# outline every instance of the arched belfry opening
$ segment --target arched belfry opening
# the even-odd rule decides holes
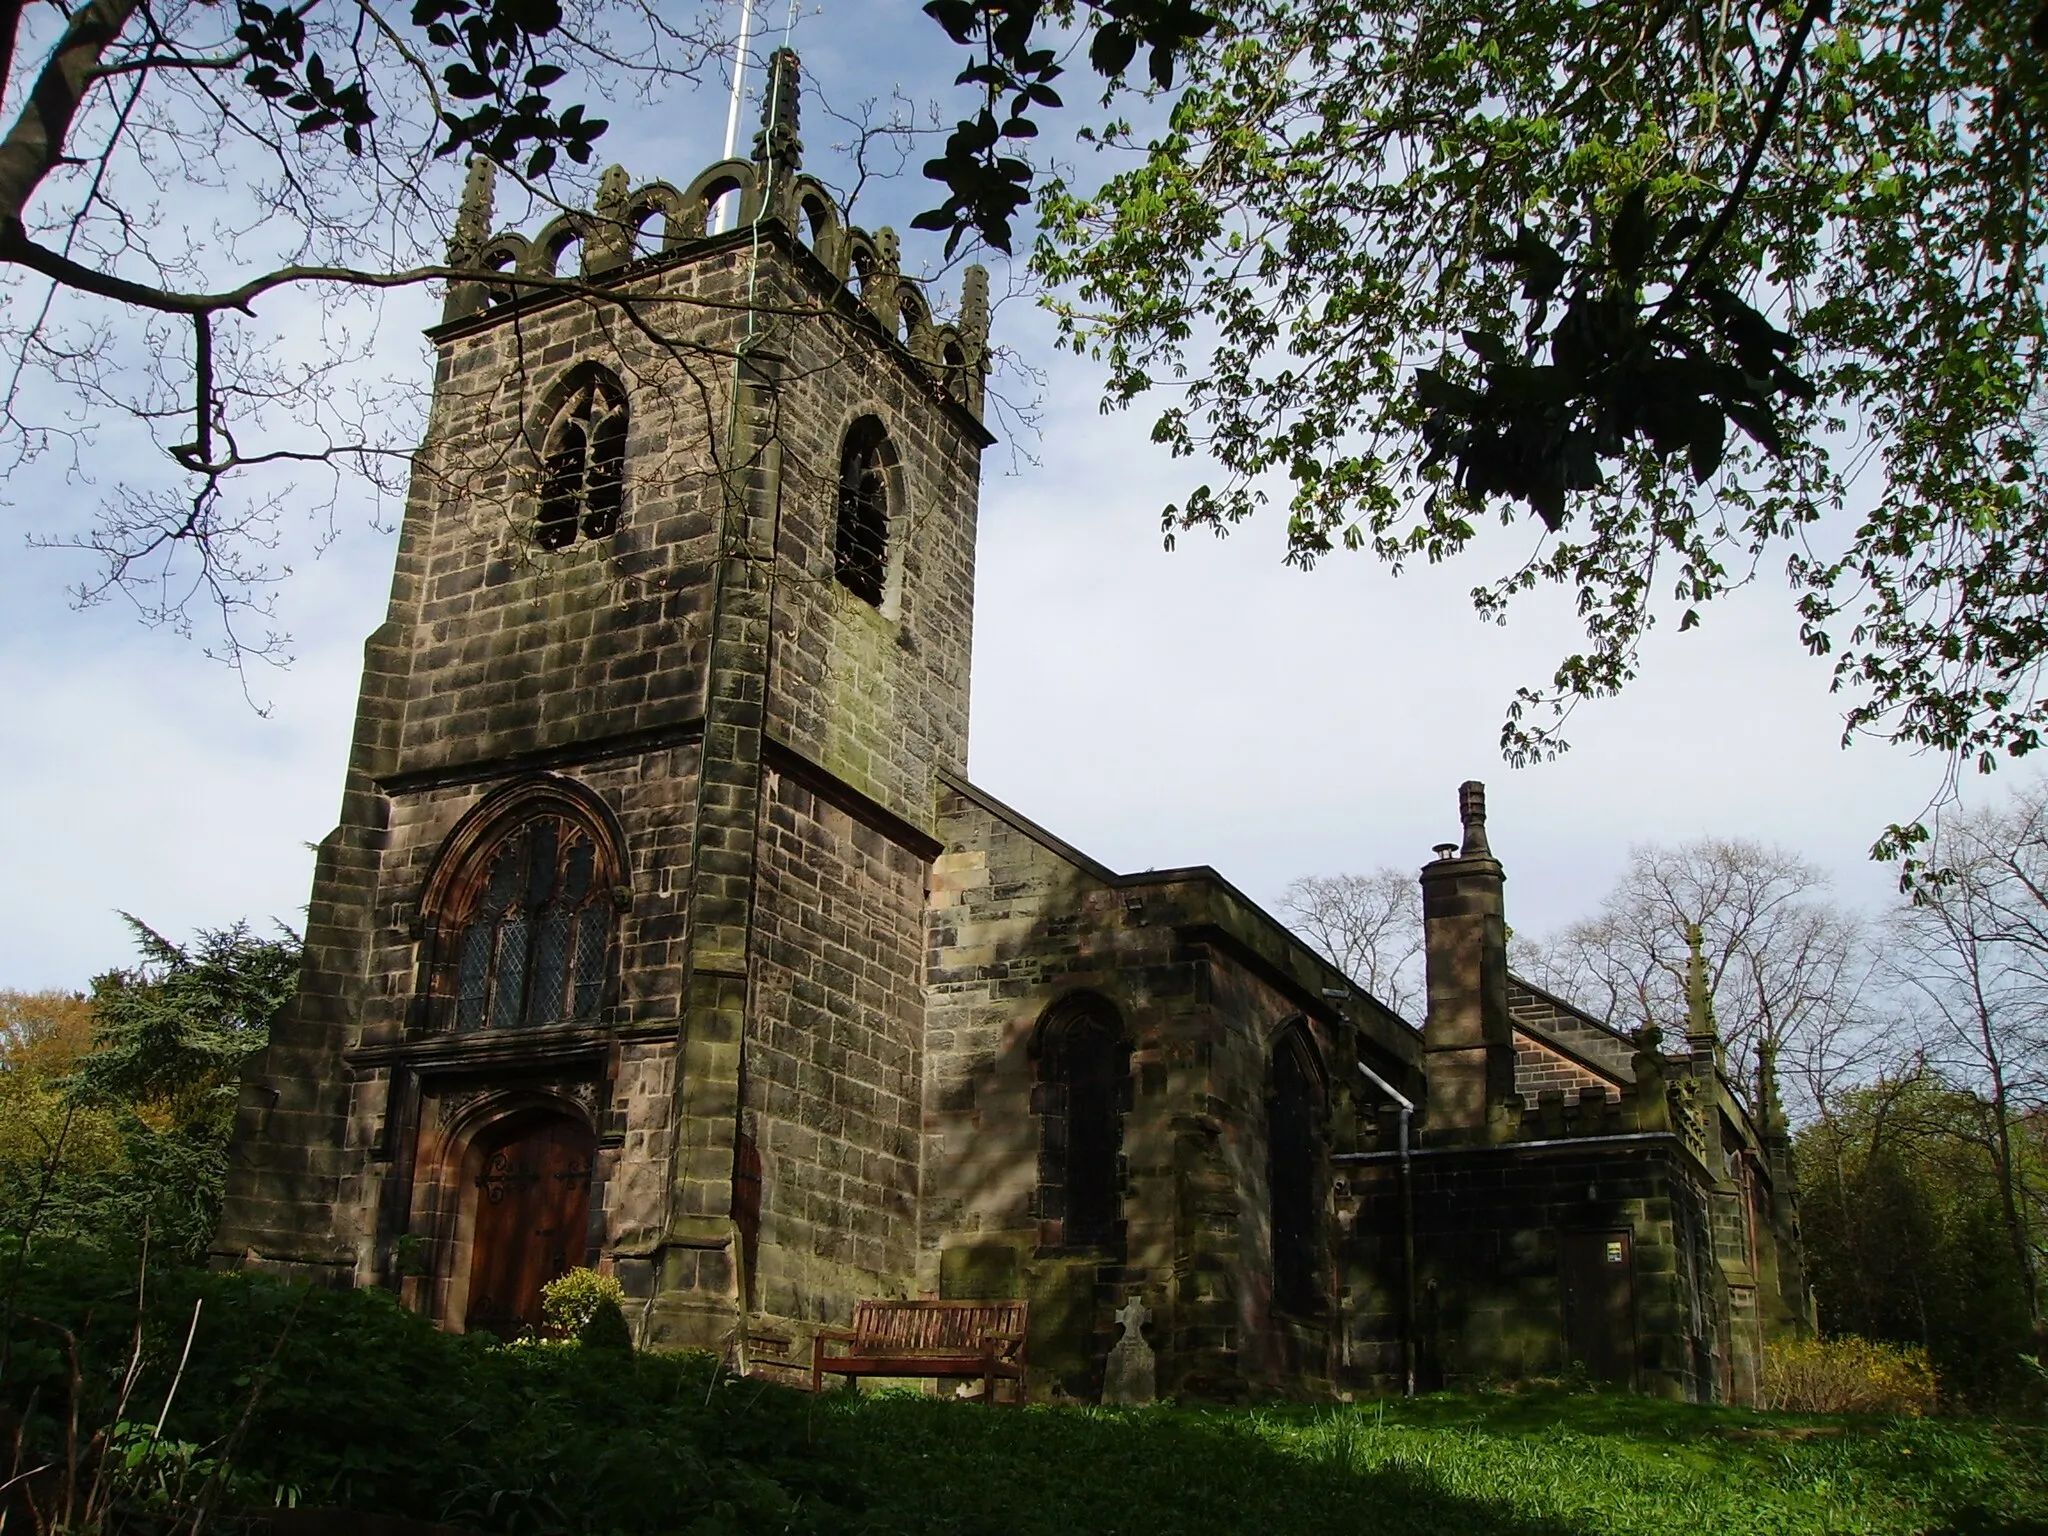
[[[887,592],[890,521],[890,472],[894,456],[886,429],[878,417],[866,414],[855,421],[846,433],[841,452],[834,554],[836,578],[842,586],[872,606],[882,607]]]
[[[463,1165],[469,1236],[464,1328],[511,1338],[540,1327],[542,1291],[547,1283],[587,1261],[595,1138],[587,1121],[563,1110],[528,1107],[491,1122],[471,1140]]]
[[[559,550],[580,540],[604,540],[618,530],[622,512],[628,415],[624,393],[615,376],[592,363],[571,370],[556,392],[558,397],[541,435],[538,505],[534,528],[534,540],[542,549]]]

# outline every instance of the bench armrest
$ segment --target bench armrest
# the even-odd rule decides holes
[[[857,1337],[856,1331],[846,1328],[822,1327],[814,1331],[813,1338],[822,1340],[826,1339],[844,1341],[854,1341]]]

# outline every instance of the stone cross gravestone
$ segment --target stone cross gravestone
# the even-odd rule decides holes
[[[1153,1403],[1156,1399],[1155,1352],[1143,1337],[1142,1328],[1152,1315],[1140,1297],[1134,1297],[1116,1316],[1124,1331],[1109,1354],[1105,1369],[1102,1403],[1113,1405],[1137,1405]]]

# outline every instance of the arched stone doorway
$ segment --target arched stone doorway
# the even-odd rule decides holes
[[[511,1337],[540,1323],[541,1289],[546,1283],[586,1261],[595,1137],[590,1127],[576,1117],[547,1110],[512,1115],[481,1132],[472,1148],[474,1210],[464,1328]]]

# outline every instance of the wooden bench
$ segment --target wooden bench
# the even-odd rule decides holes
[[[998,1380],[1014,1382],[1011,1405],[1021,1405],[1024,1396],[1025,1348],[1029,1304],[1025,1301],[868,1300],[856,1303],[852,1329],[820,1329],[813,1340],[812,1391],[821,1391],[824,1375],[981,1379],[984,1403],[995,1404]],[[827,1343],[846,1343],[847,1351],[828,1355]]]

